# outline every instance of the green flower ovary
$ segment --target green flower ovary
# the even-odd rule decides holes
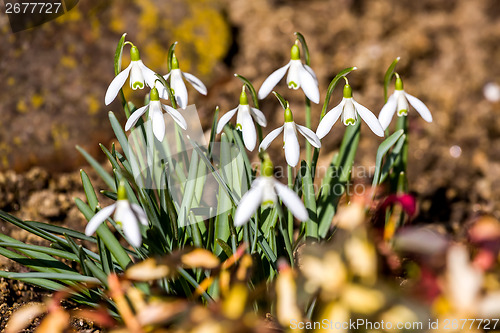
[[[291,56],[291,60],[300,60],[300,49],[298,45],[296,44],[295,43],[292,47],[290,52]]]
[[[154,87],[151,89],[150,96],[150,101],[159,101],[159,95],[158,91],[156,87]]]
[[[343,97],[346,98],[352,98],[352,89],[350,85],[349,84],[345,84],[343,91]]]
[[[244,86],[240,95],[240,100],[239,104],[242,105],[247,105],[249,104],[248,101],[247,95],[245,91],[245,90]]]
[[[266,177],[272,177],[274,173],[274,166],[271,160],[267,157],[263,160],[261,168],[261,174]]]
[[[396,77],[395,86],[395,90],[403,90],[403,83],[402,79],[398,76]]]
[[[293,122],[293,115],[289,107],[288,106],[285,110],[284,115],[285,122]]]
[[[140,55],[137,47],[136,46],[132,46],[130,50],[131,61],[139,61],[140,59]]]
[[[172,56],[171,64],[171,68],[172,70],[175,69],[179,69],[179,64],[177,59],[175,55],[175,53],[173,53]]]

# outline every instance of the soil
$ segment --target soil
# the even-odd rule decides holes
[[[500,219],[500,103],[485,99],[483,89],[487,83],[500,84],[500,2],[493,0],[349,0],[327,1],[238,0],[174,1],[171,7],[161,6],[155,1],[102,2],[94,0],[81,3],[62,18],[40,27],[12,34],[5,14],[0,17],[0,41],[3,46],[0,67],[5,85],[0,91],[0,167],[0,208],[23,219],[44,221],[83,230],[84,220],[73,203],[73,197],[83,198],[78,169],[84,167],[99,190],[105,188],[74,148],[75,144],[83,146],[95,157],[104,161],[98,142],[109,146],[113,135],[107,119],[107,111],[112,110],[124,120],[118,101],[105,108],[102,100],[107,86],[113,77],[112,64],[116,42],[125,30],[138,46],[146,64],[161,72],[166,71],[165,57],[169,44],[177,39],[182,68],[197,75],[208,85],[209,93],[206,98],[189,89],[190,103],[196,103],[204,128],[209,128],[216,104],[221,106],[221,114],[237,106],[241,84],[232,73],[244,75],[258,87],[271,72],[287,63],[295,31],[299,31],[306,37],[311,54],[311,66],[317,74],[322,98],[331,79],[343,68],[357,66],[358,70],[349,75],[355,99],[378,114],[383,104],[382,80],[386,68],[397,56],[402,57],[397,69],[404,79],[406,91],[424,101],[433,114],[434,122],[430,124],[423,121],[414,110],[410,110],[409,184],[419,201],[419,213],[413,222],[443,224],[451,231],[458,231],[468,221],[484,213]],[[39,289],[0,279],[0,330],[10,311],[23,302],[40,300],[44,295]],[[356,165],[369,167],[374,164],[376,148],[381,141],[364,127]],[[345,128],[337,123],[333,131],[324,139],[320,162],[326,164],[339,145]],[[302,91],[289,90],[282,81],[276,88],[290,101],[297,123],[304,124]],[[260,106],[270,122],[265,133],[277,127],[283,119],[278,103],[269,96]],[[0,231],[22,241],[38,243],[38,239],[0,221]],[[313,129],[317,126],[321,106],[313,105]],[[284,164],[279,144],[273,145],[277,164]],[[4,258],[0,258],[0,268],[21,270]],[[342,99],[339,88],[331,98],[330,109]],[[193,46],[200,41],[211,41],[200,50]],[[170,28],[174,26],[196,31],[190,34]],[[198,53],[207,50],[214,56],[200,57]],[[136,104],[141,103],[138,93],[133,99]],[[357,180],[369,183],[369,176]]]

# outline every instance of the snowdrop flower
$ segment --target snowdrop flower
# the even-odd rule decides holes
[[[291,49],[291,59],[289,63],[273,72],[264,82],[258,92],[258,98],[262,99],[266,97],[283,77],[288,69],[287,84],[289,88],[297,89],[302,88],[306,96],[312,101],[317,104],[319,103],[320,97],[317,78],[312,68],[307,65],[302,63],[300,59],[300,51],[297,40]]]
[[[285,157],[288,165],[295,167],[299,161],[300,155],[300,147],[297,135],[297,131],[301,133],[310,143],[313,147],[320,148],[321,146],[321,142],[314,132],[308,128],[297,124],[293,120],[293,115],[288,105],[284,115],[285,121],[284,125],[270,132],[264,139],[259,146],[259,150],[266,150],[272,141],[282,132],[284,132],[283,137],[283,147],[285,151]]]
[[[261,176],[254,180],[250,189],[241,199],[235,214],[234,221],[234,226],[241,226],[246,223],[261,205],[265,206],[277,204],[278,196],[297,219],[303,222],[309,218],[308,213],[303,203],[296,193],[285,185],[276,180],[273,176],[274,165],[269,158],[265,158],[262,164],[262,169]]]
[[[358,115],[362,118],[373,132],[380,137],[384,137],[384,131],[374,114],[368,109],[355,101],[352,97],[352,89],[345,77],[343,78],[347,81],[343,91],[343,98],[341,102],[324,116],[319,125],[316,132],[317,136],[321,139],[328,134],[337,120],[342,115],[341,119],[345,126],[351,125],[355,125],[357,121]]]
[[[237,120],[236,129],[242,131],[243,135],[243,139],[246,149],[250,151],[254,150],[256,143],[256,130],[252,118],[253,117],[258,124],[264,127],[267,127],[267,121],[263,113],[257,109],[249,106],[248,99],[245,90],[245,86],[243,86],[238,107],[228,112],[220,118],[217,128],[217,134],[221,133],[224,127],[237,111]]]
[[[123,86],[130,73],[130,85],[132,89],[143,89],[146,83],[149,87],[153,87],[155,83],[156,77],[154,71],[145,66],[140,58],[139,52],[136,46],[132,44],[131,51],[130,49],[131,62],[127,68],[126,68],[115,77],[107,89],[105,97],[105,104],[108,105],[115,99],[118,93]]]
[[[153,132],[158,141],[162,141],[165,135],[165,124],[162,109],[166,111],[182,129],[187,130],[187,124],[183,116],[175,109],[167,105],[162,104],[159,99],[159,94],[157,89],[153,87],[150,93],[150,100],[149,104],[138,109],[130,115],[126,123],[125,128],[127,132],[131,127],[135,125],[141,116],[149,109],[148,117],[151,121],[153,129]]]
[[[176,103],[183,109],[186,109],[188,100],[188,95],[186,87],[184,80],[185,79],[200,93],[207,96],[207,89],[205,85],[198,78],[193,75],[189,73],[183,72],[179,68],[179,63],[174,53],[172,56],[171,72],[164,76],[165,80],[168,80],[170,77],[170,86],[173,91],[175,98]],[[159,81],[156,84],[157,89],[160,91],[160,97],[164,99],[168,99],[168,94],[166,88]]]
[[[395,90],[393,94],[389,97],[387,102],[382,109],[378,118],[381,125],[384,130],[388,127],[396,110],[399,117],[406,116],[409,109],[409,102],[426,122],[432,122],[432,116],[429,110],[422,101],[411,95],[405,92],[404,93],[402,80],[397,73],[396,75]]]
[[[148,223],[147,216],[141,207],[137,204],[131,203],[127,200],[127,196],[124,184],[122,181],[119,186],[117,195],[118,199],[115,204],[106,207],[97,212],[87,225],[84,233],[89,236],[96,232],[101,223],[105,221],[114,212],[113,218],[117,224],[123,231],[129,243],[135,247],[139,247],[142,243],[142,239],[139,222],[147,227]]]

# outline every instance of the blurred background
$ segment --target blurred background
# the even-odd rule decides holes
[[[199,77],[208,86],[208,96],[202,96],[189,86],[189,104],[196,104],[205,130],[210,127],[215,107],[219,104],[222,114],[237,106],[242,83],[232,75],[238,73],[250,79],[257,89],[271,72],[287,63],[296,30],[306,37],[311,55],[311,67],[317,72],[322,100],[330,80],[342,69],[352,66],[360,68],[348,76],[356,100],[378,114],[383,105],[383,74],[395,57],[402,57],[397,69],[403,77],[406,91],[425,102],[435,118],[432,124],[425,123],[414,110],[410,110],[410,189],[418,195],[420,207],[417,222],[444,222],[447,227],[457,229],[466,221],[480,214],[491,214],[500,219],[500,109],[498,84],[500,80],[500,2],[496,0],[308,0],[298,1],[270,0],[168,0],[105,1],[89,0],[80,2],[65,15],[35,28],[13,34],[6,14],[0,14],[0,74],[0,170],[0,209],[17,212],[20,217],[58,222],[74,221],[79,215],[72,205],[72,197],[81,195],[78,168],[90,169],[74,147],[80,145],[97,158],[104,161],[98,142],[109,146],[113,137],[107,114],[110,109],[125,119],[118,101],[105,108],[104,94],[113,77],[113,58],[116,45],[123,32],[139,48],[143,62],[157,73],[166,74],[166,54],[171,43],[179,41],[176,51],[181,69]],[[364,126],[356,165],[372,166],[380,139]],[[291,102],[297,124],[304,124],[303,92],[288,90],[282,81],[276,89]],[[328,164],[346,129],[338,123],[323,142],[321,162]],[[259,105],[270,121],[265,134],[283,122],[282,110],[271,96]],[[124,93],[141,106],[145,91],[134,92],[127,88]],[[322,105],[312,105],[313,130],[317,125]],[[329,110],[341,100],[341,89],[337,88],[330,103]],[[283,154],[278,153],[274,162],[284,164]],[[128,46],[124,52],[123,64],[128,65]],[[276,142],[271,147],[278,152],[282,146]]]

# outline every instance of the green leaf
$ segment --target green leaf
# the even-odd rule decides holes
[[[93,187],[90,180],[88,176],[82,168],[80,171],[80,173],[84,191],[86,196],[89,207],[94,211],[95,211],[99,203]]]
[[[61,290],[66,286],[64,285],[51,280],[39,278],[14,278],[14,279],[27,283],[52,291],[57,291]],[[1,271],[0,272],[0,277],[13,279],[12,274],[11,272]]]
[[[78,146],[76,146],[76,148],[84,157],[88,162],[95,170],[107,185],[112,190],[116,191],[116,188],[114,180],[95,159],[82,148]]]
[[[380,175],[378,182],[380,184],[384,182],[393,166],[397,164],[399,160],[401,151],[404,146],[406,139],[406,135],[402,135],[399,139],[387,157],[386,161],[383,166]]]
[[[166,89],[168,96],[168,98],[171,102],[173,107],[176,108],[177,108],[176,101],[171,88],[169,84],[164,78],[164,77],[158,74],[155,74],[157,78],[160,82]],[[170,73],[170,68],[169,71]],[[174,47],[174,44],[173,45]],[[171,62],[171,59],[170,60]]]
[[[95,265],[91,260],[87,259],[85,259],[83,264],[87,267],[94,277],[95,276],[106,288],[108,287],[108,283],[107,274],[102,270]]]
[[[126,135],[121,125],[112,111],[109,111],[108,115],[113,130],[121,146],[123,152],[125,156],[129,161],[130,159],[130,154],[128,140]]]
[[[241,75],[237,74],[233,74],[242,81],[248,89],[250,91],[255,108],[259,109],[259,105],[258,100],[257,93],[252,83],[247,79]]]
[[[303,51],[305,56],[305,62],[309,67],[310,63],[310,56],[308,47],[304,37],[300,32],[295,32],[295,34],[297,38],[300,42],[302,46]]]
[[[372,185],[374,187],[380,184],[379,179],[381,172],[382,162],[384,157],[389,150],[404,134],[404,130],[398,130],[382,142],[378,148],[377,151],[375,167],[375,171],[373,180]]]
[[[359,119],[354,126],[347,126],[346,132],[342,141],[338,156],[335,157],[335,162],[330,165],[324,178],[321,187],[317,205],[318,211],[319,231],[319,235],[322,239],[326,236],[337,207],[339,201],[345,190],[345,187],[351,176],[351,171],[360,138],[360,123]]]
[[[208,151],[207,157],[208,155],[208,159],[211,159],[212,157],[212,151],[214,146],[217,133],[216,133],[218,118],[219,110],[219,106],[216,106],[216,107],[213,118],[212,126],[210,134],[210,137]]]
[[[300,171],[301,176],[302,180],[302,190],[304,198],[304,203],[309,215],[309,219],[305,223],[306,233],[306,237],[318,240],[318,225],[316,207],[316,197],[314,191],[314,186],[313,182],[310,168],[308,164],[304,161],[302,161]]]
[[[330,99],[333,92],[335,88],[339,81],[340,80],[351,72],[357,69],[357,67],[350,67],[345,69],[338,73],[335,77],[330,83],[328,87],[327,92],[323,106],[320,118],[320,120],[325,116]]]
[[[176,45],[177,45],[177,42],[174,42],[170,47],[168,51],[167,60],[167,71],[170,72],[172,68],[172,60]]]
[[[228,258],[232,256],[233,254],[233,253],[230,247],[224,240],[217,238],[216,237],[216,241],[217,243],[224,252]]]
[[[396,66],[400,59],[400,57],[397,57],[391,64],[388,68],[385,74],[384,79],[384,99],[385,103],[387,102],[388,98],[388,88],[393,75],[395,71]]]
[[[33,221],[24,221],[23,223],[28,226],[35,227],[48,232],[58,235],[62,235],[66,234],[73,238],[84,240],[92,242],[96,242],[95,238],[93,237],[86,236],[84,233],[67,228],[46,223]]]
[[[128,34],[124,33],[121,37],[119,41],[115,52],[114,61],[114,68],[115,76],[119,74],[121,70],[121,62],[124,44],[126,35]]]
[[[33,251],[47,254],[51,256],[55,256],[63,258],[69,260],[77,261],[80,259],[74,254],[66,251],[54,249],[47,247],[29,244],[22,244],[2,241],[0,243],[0,247],[18,249],[24,249]]]
[[[98,279],[93,277],[76,274],[51,273],[38,272],[22,273],[18,273],[8,272],[5,275],[6,278],[13,279],[24,279],[29,278],[33,279],[36,278],[56,280],[58,281],[65,280],[78,282],[82,282],[99,283]]]

